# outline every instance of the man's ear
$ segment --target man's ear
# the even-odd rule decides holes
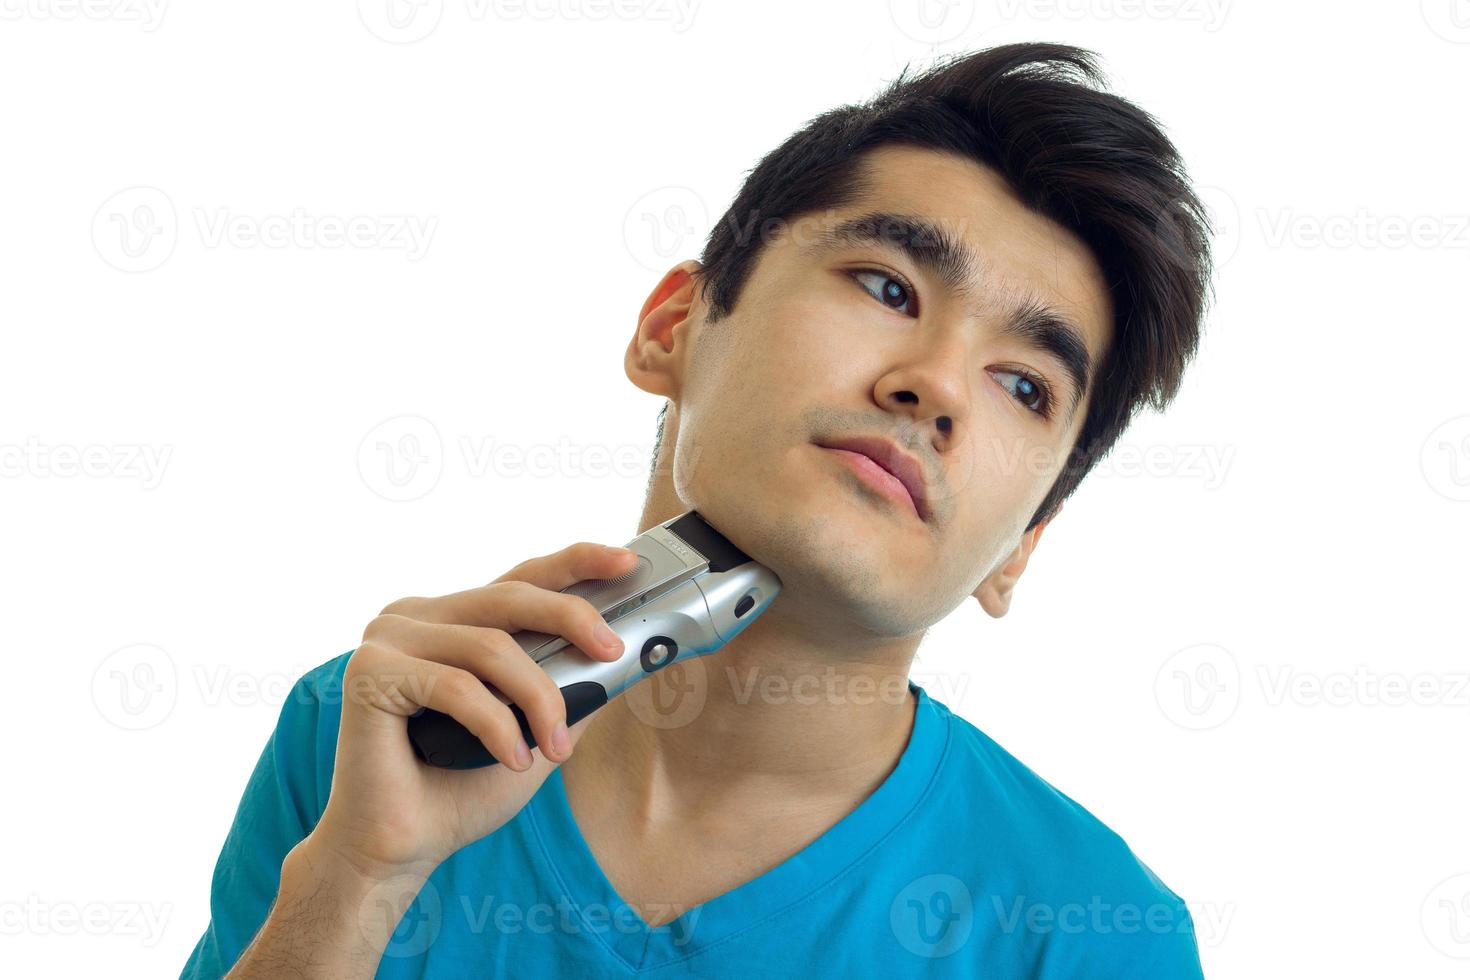
[[[625,353],[625,373],[641,390],[676,400],[684,375],[684,361],[693,340],[688,331],[691,325],[690,312],[694,304],[697,282],[692,275],[703,266],[696,260],[691,259],[678,263],[662,277],[642,306],[634,334]]]
[[[1040,539],[1043,530],[1063,509],[1060,503],[1050,516],[1023,534],[1017,547],[1004,564],[985,578],[973,594],[985,611],[994,618],[999,618],[1007,614],[1014,588],[1027,565],[1030,556]]]

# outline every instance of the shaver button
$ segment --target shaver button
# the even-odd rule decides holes
[[[677,642],[669,637],[661,635],[654,635],[647,640],[643,646],[640,655],[640,661],[645,673],[651,673],[665,666],[674,660],[678,650]]]

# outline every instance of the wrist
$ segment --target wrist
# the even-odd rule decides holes
[[[302,923],[309,923],[318,949],[329,948],[354,963],[377,963],[403,916],[431,874],[435,864],[423,861],[411,866],[388,866],[364,861],[315,833],[297,843],[283,860],[278,897],[266,925],[266,931],[293,935]]]
[[[366,858],[327,835],[319,827],[295,845],[283,861],[282,872],[283,883],[288,874],[298,883],[314,882],[317,886],[324,885],[345,896],[364,896],[380,888],[389,882],[424,883],[437,865],[438,861],[422,860],[391,863]]]

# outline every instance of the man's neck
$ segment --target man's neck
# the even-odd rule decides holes
[[[773,614],[774,608],[716,653],[679,664],[637,684],[599,711],[564,768],[564,776],[601,809],[629,822],[626,831],[636,837],[670,825],[719,829],[728,821],[832,816],[833,823],[873,792],[890,773],[909,744],[916,703],[906,681],[916,641],[861,650],[829,648]]]

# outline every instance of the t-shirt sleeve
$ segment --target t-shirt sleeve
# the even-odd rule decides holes
[[[1138,865],[1148,882],[1135,899],[1100,908],[1091,925],[1093,942],[1087,952],[1088,966],[1076,976],[1112,980],[1204,980],[1192,916],[1185,902],[1157,878],[1149,867],[1140,861]]]
[[[277,895],[282,862],[291,849],[311,832],[323,812],[329,790],[340,718],[342,676],[350,651],[304,674],[292,687],[246,785],[213,872],[210,891],[210,922],[181,972],[181,980],[215,980],[229,971],[262,925]]]
[[[1169,914],[1159,916],[1160,927],[1152,936],[1144,958],[1134,970],[1128,971],[1127,976],[1147,980],[1204,980],[1192,916],[1185,904],[1174,895]]]
[[[1036,919],[1025,923],[1041,941],[1040,958],[1031,974],[1035,980],[1204,980],[1192,913],[1182,898],[1165,884],[1114,834],[1111,846],[1095,849],[1093,860],[1102,861],[1079,878],[1090,886],[1080,890],[1070,881],[1064,898],[1035,903]]]
[[[1140,903],[1075,902],[1060,906],[1058,919],[1045,921],[1041,955],[1030,975],[1038,980],[1204,980],[1190,912],[1182,901],[1175,899]]]

